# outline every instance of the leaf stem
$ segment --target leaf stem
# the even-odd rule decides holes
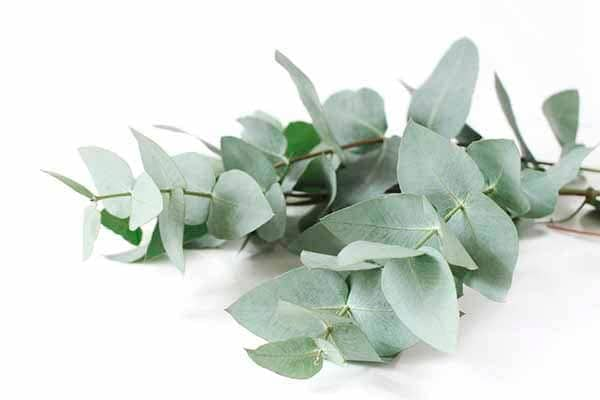
[[[124,193],[119,193],[103,195],[98,195],[93,197],[92,201],[99,201],[113,198],[126,197],[133,195],[129,192],[122,192]],[[210,193],[190,191],[184,190],[184,194],[190,196],[209,198],[212,198],[212,194]],[[160,192],[163,193],[171,193],[172,189],[161,189]]]
[[[550,223],[546,225],[552,229],[568,232],[573,233],[591,236],[599,236],[600,238],[600,234],[599,232],[595,232],[580,230],[569,228],[554,224]]]

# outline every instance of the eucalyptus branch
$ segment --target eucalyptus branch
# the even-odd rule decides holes
[[[109,199],[123,197],[128,197],[132,196],[132,192],[124,192],[120,193],[101,195],[96,195],[90,200],[97,201],[105,200]],[[210,193],[198,192],[183,190],[184,195],[191,196],[208,198],[212,198],[212,195]],[[170,189],[161,189],[160,192],[170,194],[174,190]]]

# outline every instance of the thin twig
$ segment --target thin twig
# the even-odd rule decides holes
[[[579,234],[591,236],[596,236],[600,237],[600,232],[593,232],[564,227],[559,225],[553,224],[549,223],[551,224],[547,224],[547,228],[548,227],[552,229],[563,231],[571,233]]]

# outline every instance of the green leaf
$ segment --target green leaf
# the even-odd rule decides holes
[[[86,207],[84,211],[83,228],[83,261],[87,260],[91,255],[93,251],[94,244],[98,236],[100,228],[101,222],[101,217],[100,213],[96,208],[96,204],[93,204]]]
[[[312,159],[306,159],[299,161],[295,162],[289,166],[283,179],[281,184],[283,192],[289,192],[295,188],[299,180],[301,180],[307,169]]]
[[[330,336],[331,341],[336,345],[345,359],[351,361],[376,362],[382,362],[382,360],[379,356],[367,337],[356,324],[350,322],[343,324],[336,324],[331,331]]]
[[[304,337],[299,337],[279,342],[269,343],[261,346],[255,350],[247,350],[248,355],[255,363],[280,375],[291,378],[298,379],[306,379],[312,377],[321,370],[323,362],[322,351],[312,338]]]
[[[337,176],[338,186],[338,191],[335,201],[332,206],[333,209],[339,209],[356,203],[364,200],[371,199],[382,194],[397,183],[396,167],[398,163],[398,155],[401,139],[397,136],[393,136],[384,140],[380,148],[366,154],[355,161],[346,164],[345,168],[338,170]]]
[[[234,137],[226,136],[221,139],[221,146],[223,154],[223,158],[224,166],[226,171],[237,169],[245,172],[251,176],[259,184],[263,191],[268,190],[274,183],[278,182],[278,177],[272,164],[263,154],[259,149],[247,143],[240,139]]]
[[[345,144],[382,137],[384,136],[387,129],[387,124],[383,100],[379,94],[373,90],[365,88],[356,91],[346,90],[335,93],[326,100],[323,106],[329,125],[337,143]]]
[[[328,120],[315,88],[313,84],[307,76],[283,54],[276,50],[275,57],[276,61],[284,68],[285,68],[294,82],[298,91],[300,97],[313,122],[313,124],[321,139],[321,141],[331,147],[341,160],[344,160],[344,156],[343,151],[331,131]]]
[[[51,171],[43,170],[41,171],[53,177],[83,196],[91,200],[95,198],[94,194],[87,188],[81,184],[67,177],[57,173]]]
[[[350,291],[347,302],[351,316],[360,329],[364,332],[379,355],[383,357],[394,355],[415,344],[418,340],[399,319],[385,297],[381,288],[381,270],[351,272],[348,280]]]
[[[322,219],[321,223],[343,243],[348,244],[360,240],[415,248],[425,245],[441,250],[450,263],[472,269],[477,267],[459,242],[445,226],[438,216],[435,210],[425,197],[408,194],[388,194],[378,198],[361,202],[328,215]]]
[[[497,204],[510,211],[513,216],[519,216],[527,213],[530,207],[529,201],[521,187],[521,162],[519,152],[513,141],[502,139],[492,139],[475,142],[468,147],[467,152],[476,163],[486,179],[486,187],[485,191]]]
[[[211,234],[220,239],[236,239],[242,237],[255,230],[271,219],[274,215],[269,204],[265,198],[259,185],[247,174],[238,170],[230,170],[220,175],[213,190],[208,220],[208,229]]]
[[[321,223],[317,223],[304,231],[288,245],[288,250],[299,255],[303,249],[314,252],[332,255],[336,255],[346,244],[342,241]]]
[[[251,116],[262,120],[269,123],[279,130],[281,133],[284,129],[283,124],[275,117],[265,112],[260,110],[256,110]]]
[[[101,213],[101,224],[108,229],[120,236],[128,242],[132,244],[138,246],[141,242],[143,233],[141,229],[137,228],[132,230],[130,228],[130,218],[119,218],[109,213],[109,210],[103,209]]]
[[[540,218],[552,214],[556,206],[559,190],[565,185],[575,179],[577,175],[582,161],[595,149],[577,145],[561,157],[558,163],[548,169],[544,172],[526,169],[522,174],[522,186],[530,202],[531,207],[528,213],[523,216],[527,218]]]
[[[329,341],[324,339],[318,338],[314,338],[315,342],[323,353],[326,359],[335,363],[339,365],[343,365],[346,361],[337,346]]]
[[[184,177],[177,167],[173,159],[156,143],[147,137],[131,128],[133,134],[137,141],[143,164],[145,171],[150,175],[157,186],[161,189],[165,189],[186,188],[186,182]]]
[[[550,96],[543,104],[543,112],[547,119],[561,147],[570,146],[575,145],[578,128],[579,120],[579,109],[580,105],[579,94],[577,90],[565,90]]]
[[[183,189],[176,188],[171,190],[170,195],[166,195],[163,201],[164,205],[164,209],[158,219],[159,230],[166,253],[169,258],[182,273],[185,269],[185,264],[183,248],[184,218],[185,220],[185,202]]]
[[[130,193],[134,183],[134,178],[130,168],[126,161],[111,151],[102,148],[90,146],[79,148],[80,155],[87,167],[98,191],[99,195],[103,195],[123,193]],[[129,216],[131,211],[131,198],[127,196],[108,199],[103,200],[103,203],[110,213],[121,218],[125,218]]]
[[[203,193],[208,197],[203,197],[192,195],[185,195],[185,224],[190,225],[197,225],[205,223],[208,217],[210,202],[210,197],[209,197],[216,180],[212,163],[209,158],[197,153],[183,153],[172,158],[181,173],[186,181],[186,190],[190,192]]]
[[[135,230],[156,217],[160,214],[163,208],[163,203],[162,196],[160,191],[150,176],[144,172],[136,179],[131,196],[131,215],[128,222],[129,226],[128,230]]]
[[[322,187],[327,194],[327,201],[314,207],[308,214],[301,218],[300,223],[301,229],[305,229],[313,225],[321,217],[325,214],[335,199],[337,192],[337,185],[335,169],[332,163],[326,155],[321,156],[313,159],[310,163],[309,168],[312,168],[317,175]]]
[[[234,319],[247,329],[258,336],[270,341],[290,339],[290,334],[298,334],[290,331],[289,323],[278,321],[277,308],[281,300],[309,309],[339,310],[345,305],[348,292],[347,285],[341,276],[334,272],[320,269],[310,270],[303,267],[298,267],[257,287],[245,294],[227,309]]]
[[[270,119],[266,119],[262,115],[258,117],[254,116],[250,116],[239,118],[238,121],[243,127],[242,136],[243,140],[264,151],[276,155],[282,155],[285,153],[287,146],[287,142],[280,127],[277,127]]]
[[[338,262],[343,265],[355,264],[367,261],[375,261],[391,259],[398,259],[416,257],[424,254],[422,250],[417,250],[409,247],[364,241],[356,241],[344,247],[338,255]]]
[[[464,38],[455,42],[444,55],[431,75],[423,85],[414,92],[408,112],[410,118],[420,124],[426,126],[443,136],[450,138],[455,137],[464,126],[470,109],[472,97],[478,76],[479,62],[477,48],[471,40]]]
[[[436,133],[410,120],[402,138],[398,159],[397,176],[402,192],[425,195],[437,209],[441,213],[451,210],[465,201],[470,192],[481,192],[484,188],[484,179],[477,165],[464,151]]]
[[[320,137],[312,124],[300,121],[296,121],[288,124],[283,133],[287,141],[286,157],[291,158],[301,156],[307,154],[316,146],[320,143]]]
[[[188,132],[176,127],[168,125],[153,125],[155,128],[183,134],[190,136],[202,142],[210,151],[216,155],[220,156],[221,152],[219,148],[213,145],[202,138],[194,134]]]
[[[304,250],[300,254],[303,265],[311,269],[318,268],[341,272],[346,271],[353,271],[378,268],[382,267],[381,265],[374,263],[360,262],[355,262],[341,263],[338,257]]]
[[[286,200],[280,184],[275,182],[265,194],[265,197],[269,204],[274,214],[273,218],[257,229],[257,233],[260,238],[268,242],[272,242],[281,239],[285,233],[287,217],[286,212]]]
[[[387,261],[383,270],[381,285],[385,297],[400,320],[413,334],[436,349],[446,352],[453,352],[456,348],[458,329],[459,313],[454,279],[448,265],[440,253],[431,248],[423,248],[426,254],[418,257]]]
[[[497,96],[505,116],[509,124],[515,135],[520,148],[522,156],[528,161],[536,163],[537,161],[529,149],[525,141],[517,124],[516,120],[509,96],[505,88],[498,75],[495,73],[495,87]]]

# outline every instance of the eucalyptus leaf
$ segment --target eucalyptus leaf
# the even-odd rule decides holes
[[[129,230],[135,230],[156,217],[160,214],[163,208],[163,203],[162,196],[160,191],[150,176],[144,172],[137,178],[133,187],[131,198],[131,215],[129,221]]]
[[[222,173],[214,186],[207,224],[209,233],[220,239],[237,239],[257,229],[271,219],[274,215],[268,202],[265,198],[259,185],[247,174],[238,170],[232,170]]]
[[[95,199],[95,195],[87,188],[81,184],[67,177],[57,173],[51,171],[43,170],[41,171],[53,177],[72,189],[83,196],[91,200]]]
[[[516,121],[510,98],[502,82],[497,74],[495,74],[495,87],[497,96],[505,116],[518,141],[522,156],[528,161],[536,163],[537,162],[526,143]]]
[[[344,158],[343,150],[337,142],[334,135],[331,130],[326,114],[313,84],[307,76],[294,64],[284,55],[280,52],[276,50],[275,57],[276,61],[284,68],[285,68],[294,82],[298,91],[299,95],[313,122],[313,124],[323,143],[328,144],[343,162]]]
[[[198,153],[184,153],[173,157],[173,160],[186,181],[186,190],[189,192],[194,192],[205,196],[191,195],[185,195],[185,224],[190,225],[198,225],[207,221],[210,203],[210,194],[214,185],[216,180],[214,170],[210,159]]]
[[[219,156],[221,155],[221,150],[209,142],[198,136],[176,127],[168,125],[154,125],[155,128],[183,134],[190,136],[200,141],[213,153]]]
[[[177,167],[173,159],[156,143],[144,135],[133,129],[130,129],[137,141],[143,164],[145,171],[150,175],[157,186],[161,189],[165,189],[186,188],[186,182],[184,177]]]
[[[372,89],[363,88],[356,91],[346,90],[331,95],[325,102],[323,106],[329,125],[337,143],[345,144],[377,138],[383,137],[387,129],[387,124],[384,107],[384,102],[381,96]]]
[[[341,272],[346,271],[355,271],[369,269],[381,268],[381,265],[374,263],[369,263],[360,261],[356,262],[340,262],[339,257],[303,250],[300,255],[302,264],[308,268],[312,269],[316,268],[325,269]]]
[[[307,154],[316,146],[320,143],[320,137],[312,124],[301,121],[297,121],[289,123],[283,132],[287,142],[287,147],[285,155],[289,158],[301,156]]]
[[[314,338],[315,342],[323,353],[326,359],[335,363],[339,365],[343,365],[346,361],[340,351],[336,346],[336,345],[327,340],[320,338]]]
[[[183,249],[183,242],[185,211],[185,202],[183,189],[177,188],[171,190],[170,194],[165,196],[163,201],[164,209],[158,219],[158,223],[163,244],[167,255],[179,270],[183,272],[185,268],[185,263]]]
[[[130,193],[134,183],[134,178],[131,170],[126,161],[111,151],[98,147],[80,147],[79,152],[91,175],[100,196],[105,195],[125,193]],[[131,211],[131,199],[128,195],[123,197],[117,197],[103,200],[103,203],[110,213],[120,218],[125,218],[129,216]]]
[[[287,217],[286,212],[286,200],[280,184],[275,182],[265,194],[265,197],[269,204],[274,214],[273,218],[257,229],[257,233],[259,237],[268,242],[272,242],[281,239],[285,233]]]
[[[486,187],[485,191],[497,204],[510,211],[513,216],[519,216],[527,213],[530,207],[529,201],[521,187],[521,162],[519,152],[513,141],[503,139],[492,139],[488,140],[484,140],[473,143],[468,147],[467,152],[476,163],[484,176],[486,181]]]
[[[301,229],[305,229],[317,222],[319,218],[324,215],[332,204],[336,197],[337,191],[337,183],[334,166],[327,156],[323,155],[314,159],[310,163],[309,168],[312,167],[314,171],[317,171],[319,177],[319,181],[322,182],[322,187],[327,194],[327,201],[314,207],[311,211],[300,220],[300,225]]]
[[[282,132],[284,128],[283,124],[275,117],[270,114],[260,110],[256,110],[251,116],[262,120],[269,123]]]
[[[477,49],[473,42],[464,37],[453,44],[440,61],[431,75],[423,85],[416,90],[412,96],[408,114],[410,118],[420,124],[428,127],[443,136],[449,138],[456,137],[464,126],[470,109],[472,97],[478,76],[479,62]]]
[[[269,343],[259,347],[255,350],[247,350],[248,355],[255,363],[280,375],[291,378],[298,379],[306,379],[312,377],[321,370],[323,361],[322,351],[312,338],[304,337],[299,337],[279,342]]]
[[[130,229],[130,218],[119,218],[111,214],[104,208],[101,212],[101,224],[105,227],[110,230],[114,233],[120,236],[128,242],[132,244],[137,246],[141,243],[143,234],[141,228],[134,229]]]
[[[580,105],[579,94],[577,90],[566,90],[555,94],[546,99],[543,104],[543,112],[549,123],[561,147],[570,146],[575,145],[579,122],[579,109]]]
[[[287,142],[280,125],[276,126],[270,119],[266,119],[265,117],[248,116],[237,119],[238,121],[243,127],[242,136],[243,140],[266,152],[277,155],[284,155],[287,148]]]
[[[441,254],[432,248],[424,247],[425,254],[418,257],[386,261],[382,274],[381,286],[385,297],[400,320],[413,334],[436,349],[446,352],[453,352],[456,348],[458,329],[459,313],[454,279],[448,265]]]
[[[94,244],[98,236],[101,224],[101,217],[100,212],[96,209],[96,205],[93,204],[86,207],[84,211],[83,228],[83,261],[87,260],[91,255],[93,251]]]
[[[368,261],[409,258],[416,257],[424,254],[422,250],[406,247],[366,241],[356,241],[343,248],[337,257],[340,264],[344,265],[360,263]]]
[[[240,139],[233,137],[226,136],[221,139],[221,146],[223,154],[223,158],[224,166],[226,171],[237,169],[245,172],[251,176],[259,184],[263,191],[267,191],[274,183],[278,182],[278,177],[272,164],[262,153],[259,149]]]
[[[312,226],[301,233],[301,234],[288,244],[288,250],[299,255],[303,249],[304,250],[331,255],[337,255],[339,252],[346,244],[336,236],[322,223],[317,223]]]

